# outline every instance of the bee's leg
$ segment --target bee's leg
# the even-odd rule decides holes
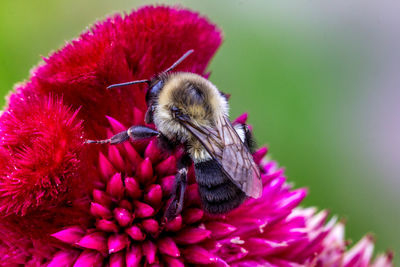
[[[183,207],[184,195],[186,190],[187,184],[187,178],[188,168],[191,163],[190,157],[188,155],[184,155],[178,163],[178,171],[175,177],[174,188],[173,188],[170,200],[164,216],[167,221],[171,221],[174,218],[181,213]]]
[[[184,194],[186,189],[187,183],[187,168],[183,168],[178,171],[178,172],[175,177],[175,183],[174,187],[169,203],[169,205],[166,210],[165,213],[164,217],[165,217],[167,221],[171,221],[173,219],[178,215],[181,213],[183,206]]]
[[[142,126],[132,126],[127,130],[119,133],[113,136],[109,139],[101,140],[86,140],[85,143],[89,144],[93,143],[98,144],[104,144],[108,143],[112,145],[122,143],[126,141],[130,138],[134,140],[140,140],[150,138],[159,135],[159,132],[152,129],[148,127]]]

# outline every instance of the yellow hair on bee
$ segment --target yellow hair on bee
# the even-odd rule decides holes
[[[154,122],[158,130],[171,140],[177,140],[182,143],[186,142],[190,153],[194,159],[205,160],[211,159],[209,154],[196,138],[193,138],[191,134],[173,117],[172,107],[178,108],[184,114],[190,117],[193,122],[199,125],[206,126],[214,126],[217,116],[228,116],[228,104],[226,100],[212,83],[206,79],[196,74],[192,73],[178,72],[167,76],[165,83],[158,97],[154,112]]]

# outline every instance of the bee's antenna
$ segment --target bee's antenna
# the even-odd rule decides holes
[[[162,73],[166,73],[172,70],[178,65],[191,54],[195,51],[192,49],[191,49],[189,50],[174,63],[167,69],[162,72]]]
[[[111,88],[124,86],[136,84],[141,83],[148,83],[149,85],[150,81],[151,80],[135,80],[137,81],[133,81],[122,83],[114,84],[107,87],[107,89],[111,89]]]
[[[183,55],[175,62],[168,68],[161,73],[166,73],[172,70],[178,65],[192,53],[195,51],[192,49],[190,50],[189,50]],[[146,79],[147,80],[139,80],[122,83],[114,84],[107,87],[107,89],[111,89],[117,87],[125,86],[130,85],[141,83],[145,83],[150,84],[151,81]]]

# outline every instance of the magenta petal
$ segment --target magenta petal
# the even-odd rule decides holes
[[[165,226],[165,230],[168,231],[172,232],[176,232],[180,230],[182,226],[182,219],[181,215],[176,216],[173,220],[166,223]]]
[[[114,135],[115,134],[124,131],[128,129],[120,122],[114,118],[106,115],[106,117],[111,126]]]
[[[142,125],[144,122],[144,112],[136,107],[134,107],[133,110],[133,121],[134,125]]]
[[[157,248],[153,242],[149,240],[147,240],[142,244],[142,248],[143,254],[146,258],[148,263],[151,264],[152,264],[155,262],[155,258],[157,250]]]
[[[192,246],[185,248],[182,252],[184,256],[184,257],[189,263],[200,264],[210,264],[216,261],[216,257],[203,248],[199,246]]]
[[[115,208],[113,212],[114,214],[114,218],[116,219],[120,226],[125,227],[129,225],[132,222],[133,218],[131,213],[127,210],[123,208]]]
[[[363,238],[350,249],[346,254],[344,260],[344,267],[361,266],[368,266],[370,260],[373,253],[374,243],[374,238],[370,235],[368,235]]]
[[[159,225],[157,221],[153,219],[145,219],[147,220],[143,220],[141,224],[142,224],[143,229],[148,233],[153,234],[157,233],[159,229]]]
[[[135,178],[128,177],[126,178],[125,179],[125,187],[127,191],[127,194],[134,199],[137,199],[141,197],[142,193],[140,187]]]
[[[329,214],[330,213],[326,210],[322,210],[311,218],[308,222],[308,224],[311,229],[316,229],[314,230],[320,229],[324,226],[327,218]]]
[[[142,256],[142,251],[140,246],[138,245],[132,245],[131,247],[127,249],[126,254],[126,267],[136,267],[140,266],[140,264],[143,254]]]
[[[140,218],[144,218],[152,216],[154,212],[154,210],[152,207],[145,203],[138,201],[134,201],[135,211],[135,213],[136,217]]]
[[[102,232],[95,232],[86,235],[78,242],[76,243],[77,245],[82,247],[96,250],[103,253],[107,251],[107,244],[105,234]]]
[[[131,143],[127,142],[126,141],[123,145],[126,152],[128,158],[130,162],[133,166],[135,166],[139,165],[142,160],[143,160],[139,154],[133,147]]]
[[[145,158],[148,158],[154,163],[159,161],[161,157],[160,150],[157,145],[155,140],[154,139],[150,141],[145,150],[144,155]]]
[[[120,253],[115,253],[110,256],[109,265],[111,267],[125,267],[125,254],[122,252],[118,252]]]
[[[96,228],[106,232],[116,232],[118,231],[118,227],[114,222],[107,220],[103,219],[96,221]]]
[[[268,149],[265,147],[261,147],[261,148],[254,152],[253,154],[253,158],[256,164],[260,164],[261,160],[264,158],[267,153]]]
[[[186,190],[185,197],[186,205],[201,205],[200,198],[198,191],[198,187],[197,184],[192,184],[187,187],[187,192]]]
[[[305,265],[301,265],[293,264],[293,262],[283,261],[278,260],[278,261],[273,260],[269,261],[266,261],[262,259],[250,259],[246,260],[247,259],[239,261],[232,263],[234,264],[228,265],[231,267],[248,267],[261,266],[276,267],[274,266],[281,267],[294,267],[307,266]],[[311,265],[312,267],[315,265]]]
[[[142,241],[144,240],[146,236],[141,230],[138,226],[134,225],[129,228],[128,228],[124,231],[134,240],[138,241]]]
[[[211,233],[211,231],[205,229],[199,228],[188,228],[181,230],[174,238],[174,240],[179,244],[193,244],[198,243],[204,240],[209,237],[210,237]]]
[[[92,195],[93,193],[93,197],[94,201],[102,205],[102,206],[109,207],[111,205],[112,201],[111,197],[106,193],[103,191],[96,189],[94,189]]]
[[[380,267],[393,266],[392,261],[394,256],[392,251],[388,251],[387,253],[378,255],[375,259],[373,265],[371,266],[376,267]]]
[[[263,197],[265,200],[274,199],[276,196],[277,192],[279,192],[284,184],[285,182],[285,178],[283,177],[278,177],[274,179],[269,183],[270,184],[264,186],[263,191]]]
[[[125,165],[124,161],[117,147],[112,145],[108,147],[108,157],[112,164],[119,170],[123,170]]]
[[[149,158],[147,158],[143,160],[139,166],[138,170],[137,171],[137,176],[142,184],[148,184],[152,182],[153,178],[153,170],[152,163]]]
[[[107,190],[106,190],[109,195],[114,197],[118,199],[123,198],[124,188],[122,181],[121,174],[119,173],[117,173],[112,176],[112,178],[108,181],[107,186]]]
[[[161,180],[160,184],[163,192],[163,196],[168,196],[172,193],[172,189],[174,184],[175,176],[173,175],[169,176],[168,176],[161,178]]]
[[[89,266],[94,267],[98,267],[102,266],[103,257],[102,257],[100,253],[94,251],[86,250],[80,254],[80,255],[73,266],[74,267],[85,267]]]
[[[53,258],[47,266],[48,267],[67,267],[72,266],[75,261],[79,255],[80,254],[78,251],[72,250],[68,250],[70,251],[60,251],[56,253],[53,257]]]
[[[249,251],[243,247],[241,246],[244,244],[236,244],[240,242],[241,239],[231,239],[229,243],[222,247],[222,249],[221,249],[223,257],[226,262],[236,262],[234,261],[242,262],[244,258],[248,255]],[[239,241],[239,242],[237,242],[235,241]]]
[[[245,124],[246,124],[247,119],[248,117],[248,113],[244,113],[242,114],[233,121],[234,123]]]
[[[106,219],[110,219],[112,216],[112,215],[111,211],[107,208],[97,203],[93,202],[92,202],[90,207],[90,211],[92,215]]]
[[[99,166],[102,177],[106,180],[112,175],[116,172],[114,168],[107,158],[100,152],[99,155]]]
[[[278,202],[279,204],[279,208],[283,210],[284,209],[289,209],[293,208],[299,204],[304,198],[306,195],[306,190],[304,189],[299,189],[292,192],[288,193],[288,195],[280,201]]]
[[[321,243],[325,237],[326,237],[329,232],[327,231],[319,231],[319,234],[317,235],[309,241],[305,248],[299,251],[299,254],[303,253],[307,254],[311,254],[314,251],[318,251],[320,250],[322,245]],[[294,254],[296,251],[297,250],[293,250]]]
[[[79,227],[75,226],[71,226],[73,227],[70,227],[55,233],[51,235],[59,240],[69,244],[73,244],[77,242],[77,241],[81,239],[85,232]]]
[[[216,221],[213,221],[206,223],[206,229],[211,231],[211,236],[217,240],[231,233],[235,232],[237,228],[235,226],[225,223]]]
[[[109,236],[107,243],[108,245],[108,253],[111,254],[120,251],[129,245],[129,241],[128,237],[124,234],[117,234]]]
[[[211,260],[213,260],[213,264],[212,265],[216,267],[231,267],[232,265],[227,263],[227,261],[226,260],[219,257],[215,257],[215,258]],[[259,263],[261,262],[260,260]]]
[[[159,263],[159,260],[157,256],[156,255],[155,262],[155,263],[147,265],[150,267],[164,267],[164,265]]]
[[[131,212],[133,210],[133,206],[131,201],[126,199],[124,199],[119,202],[119,207],[127,210]],[[132,216],[133,218],[133,214],[131,214]]]
[[[176,173],[176,160],[175,156],[171,155],[166,159],[159,163],[156,167],[156,172],[161,176],[166,176],[171,175]]]
[[[264,186],[269,185],[269,184],[272,180],[277,178],[283,175],[284,171],[284,169],[280,169],[275,172],[271,174],[265,175],[264,173],[262,176],[263,184]]]
[[[183,262],[180,259],[168,256],[163,256],[163,260],[166,262],[166,266],[169,267],[183,267],[185,266]]]
[[[152,184],[148,189],[148,190],[144,197],[145,202],[152,205],[153,206],[157,206],[160,204],[162,197],[162,189],[160,185],[156,184]]]
[[[184,209],[183,217],[183,221],[187,224],[192,224],[199,221],[203,218],[204,212],[202,209],[196,208],[189,208],[185,210]]]
[[[263,256],[268,255],[272,253],[277,253],[282,250],[288,246],[287,242],[276,242],[268,240],[261,238],[249,238],[251,239],[247,240],[245,244],[247,249],[249,252],[248,256],[249,255],[254,256]]]
[[[160,252],[160,253],[174,257],[178,257],[180,256],[180,252],[178,248],[172,238],[168,237],[166,237],[158,240],[157,245]]]

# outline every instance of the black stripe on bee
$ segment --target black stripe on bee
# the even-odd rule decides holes
[[[246,194],[229,179],[221,169],[217,162],[214,160],[209,160],[207,161],[195,163],[195,171],[200,197],[204,208],[208,213],[215,214],[221,214],[229,212],[239,206],[246,198]]]

